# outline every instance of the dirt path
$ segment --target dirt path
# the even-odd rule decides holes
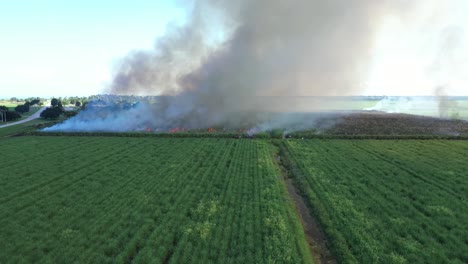
[[[42,107],[40,109],[30,116],[22,120],[11,123],[4,125],[0,125],[0,128],[8,127],[11,126],[27,122],[40,117],[41,112],[45,110],[48,107],[46,106]]]
[[[317,220],[311,212],[304,199],[297,190],[293,180],[294,176],[292,171],[288,170],[289,161],[284,156],[282,146],[278,145],[277,146],[280,150],[276,159],[276,161],[283,175],[283,179],[287,187],[288,193],[295,206],[296,212],[299,217],[311,252],[314,259],[315,263],[332,264],[336,264],[337,262],[336,258],[330,252],[328,241]]]
[[[287,182],[288,192],[290,196],[294,202],[296,207],[296,211],[300,217],[306,237],[308,243],[314,258],[317,263],[321,263],[334,264],[338,262],[335,259],[331,254],[328,248],[327,240],[324,234],[319,227],[317,221],[311,214],[302,197],[297,192],[292,179],[286,179]]]

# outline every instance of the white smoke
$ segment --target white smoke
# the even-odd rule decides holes
[[[97,109],[91,108],[48,131],[92,131],[96,130],[115,131],[139,130],[145,127],[159,128],[182,127],[190,129],[213,127],[242,127],[248,125],[259,130],[296,127],[303,128],[316,126],[316,121],[301,114],[289,114],[269,116],[264,114],[279,108],[284,112],[296,112],[293,104],[278,103],[265,97],[317,95],[323,96],[359,94],[364,72],[369,63],[375,34],[382,18],[389,15],[409,17],[410,11],[425,1],[382,0],[356,0],[352,2],[341,0],[255,0],[230,1],[226,0],[196,0],[187,25],[169,30],[167,34],[158,40],[154,50],[132,52],[119,63],[109,92],[113,94],[134,95],[162,95],[155,104],[140,105],[131,109],[116,109],[105,117],[99,116]],[[319,110],[324,106],[319,101],[310,109]]]

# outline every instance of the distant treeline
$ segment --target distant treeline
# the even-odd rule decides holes
[[[11,109],[5,106],[0,106],[0,110],[5,113],[6,120],[1,119],[3,120],[1,121],[13,121],[18,119],[21,118],[21,115],[30,111],[30,107],[37,104],[39,104],[42,102],[38,99],[33,99],[30,101],[25,101],[25,103],[20,105],[17,105],[14,109],[14,111],[10,110]]]

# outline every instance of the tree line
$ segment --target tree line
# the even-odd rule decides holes
[[[30,101],[25,101],[25,103],[20,105],[17,105],[14,109],[14,111],[10,110],[11,109],[5,106],[4,105],[0,106],[0,110],[5,113],[6,121],[13,121],[18,119],[21,118],[21,115],[30,111],[30,107],[32,106],[40,103],[40,99],[34,99]]]

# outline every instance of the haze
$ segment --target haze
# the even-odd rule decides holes
[[[3,40],[0,44],[0,97],[57,96],[97,94],[110,91],[126,94],[159,94],[172,93],[181,89],[179,80],[164,79],[163,88],[159,78],[156,86],[153,80],[144,87],[121,87],[115,90],[115,79],[121,72],[119,67],[128,60],[128,52],[150,54],[161,47],[157,38],[166,35],[165,40],[174,40],[174,28],[184,23],[203,27],[184,27],[202,31],[203,40],[191,38],[189,43],[204,44],[200,46],[181,47],[186,51],[195,52],[189,61],[179,59],[177,73],[188,73],[197,68],[201,60],[207,57],[232,38],[239,20],[244,18],[241,7],[254,5],[260,15],[270,15],[277,29],[281,30],[282,14],[275,14],[275,4],[267,1],[259,1],[254,4],[244,1],[234,4],[219,0],[224,9],[217,10],[212,1],[147,1],[90,1],[68,2],[50,1],[17,1],[0,4],[0,33]],[[468,95],[468,80],[464,74],[468,68],[468,52],[466,41],[468,19],[464,17],[464,11],[468,9],[468,2],[461,0],[433,0],[425,1],[384,1],[379,4],[365,1],[330,1],[337,8],[329,8],[325,2],[311,1],[298,17],[306,20],[293,22],[310,24],[317,28],[324,27],[323,37],[310,36],[320,31],[306,27],[296,26],[298,32],[293,32],[294,36],[303,36],[306,43],[317,43],[316,48],[284,52],[284,61],[294,62],[290,69],[270,68],[271,72],[256,81],[264,82],[263,78],[273,72],[285,83],[275,83],[280,86],[293,84],[294,95],[435,95],[435,91],[442,86],[448,95]],[[321,49],[332,42],[337,58],[327,55],[316,59]],[[354,25],[349,25],[351,18],[361,14],[367,14]],[[303,1],[288,2],[292,9],[303,6]],[[316,9],[332,10],[320,18],[318,12],[313,12],[316,5]],[[203,16],[203,23],[194,23],[194,13]],[[281,88],[265,93],[285,95]],[[303,58],[290,58],[303,53]],[[273,39],[267,39],[265,43],[273,43]],[[169,30],[164,29],[172,22]],[[321,75],[315,73],[324,70]],[[312,67],[314,74],[309,74]],[[200,10],[192,10],[201,6]]]

